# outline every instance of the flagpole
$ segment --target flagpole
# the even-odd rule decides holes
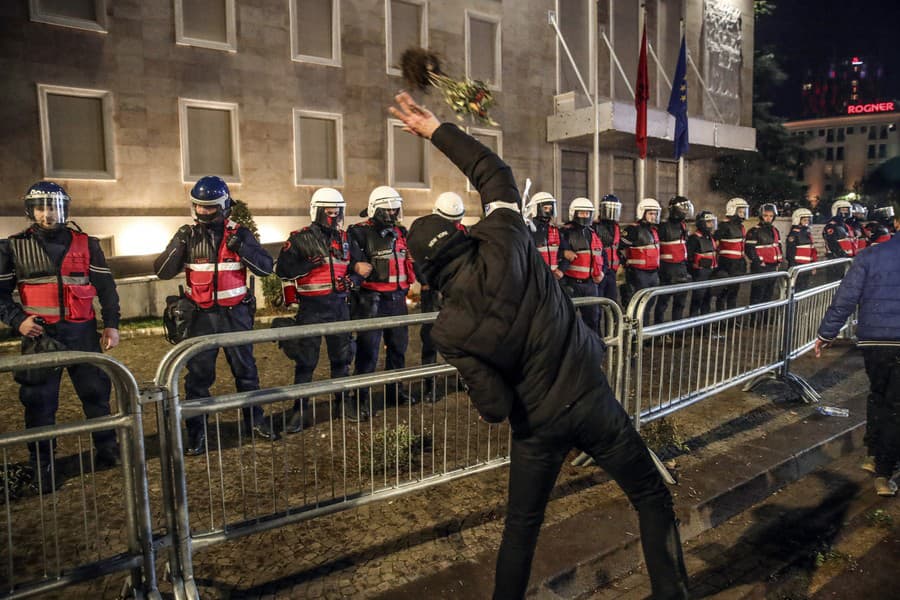
[[[637,174],[637,195],[636,202],[640,202],[645,196],[645,172],[646,158],[639,155]],[[645,26],[646,14],[646,4],[641,4],[639,15],[638,30],[639,32],[643,31],[643,27]]]
[[[684,167],[684,158],[683,154],[679,156],[677,165],[677,195],[681,196],[685,196]],[[681,38],[686,40],[685,35],[685,25],[683,17],[680,21],[680,30]]]

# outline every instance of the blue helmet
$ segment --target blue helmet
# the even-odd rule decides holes
[[[56,229],[65,227],[68,217],[68,212],[70,197],[62,186],[50,181],[40,181],[30,186],[23,198],[26,217],[44,229]],[[55,209],[55,214],[51,212],[45,219],[35,220],[34,208]]]
[[[217,176],[204,176],[196,182],[191,191],[192,213],[195,221],[207,223],[229,217],[232,205],[232,200],[228,186],[223,179]],[[213,214],[205,215],[199,215],[196,210],[196,206],[218,207],[218,211]]]

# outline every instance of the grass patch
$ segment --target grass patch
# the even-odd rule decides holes
[[[162,327],[162,319],[158,317],[138,317],[136,318],[124,319],[120,321],[119,329],[124,331],[142,329],[156,327]]]
[[[398,464],[401,472],[406,471],[411,462],[413,469],[417,467],[421,452],[431,447],[431,436],[427,434],[423,436],[412,432],[407,424],[401,423],[396,426],[386,430],[379,430],[374,432],[371,447],[364,443],[362,447],[362,458],[365,463],[371,462],[374,466],[375,473],[382,473],[395,468]]]
[[[640,434],[649,448],[659,455],[664,454],[669,450],[673,449],[679,452],[690,452],[690,447],[688,446],[684,437],[681,433],[675,420],[666,417],[657,419],[646,425],[641,426]]]
[[[892,527],[893,523],[893,517],[888,513],[882,509],[877,509],[866,514],[865,517],[868,524],[873,527],[888,528]]]
[[[856,570],[858,564],[854,557],[847,553],[828,547],[820,550],[815,553],[814,562],[817,568],[830,565],[845,567],[851,570]]]

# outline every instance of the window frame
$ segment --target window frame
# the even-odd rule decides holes
[[[295,186],[313,185],[318,186],[341,186],[345,185],[343,130],[343,114],[294,108],[292,112],[293,118],[294,183]],[[302,142],[300,132],[300,119],[305,117],[333,121],[335,125],[336,166],[337,176],[335,180],[311,178],[301,178],[302,152]]]
[[[470,126],[466,126],[466,132],[473,137],[477,135],[489,137],[496,137],[497,155],[502,158],[503,154],[503,133],[502,129],[493,129]],[[466,176],[466,191],[469,192],[477,191]]]
[[[176,44],[182,46],[190,46],[237,53],[237,33],[235,0],[222,0],[225,4],[226,36],[226,42],[220,42],[189,37],[184,34],[184,21],[183,0],[174,0],[174,12]]]
[[[40,7],[40,0],[29,0],[29,19],[33,22],[49,24],[102,33],[108,33],[106,13],[106,0],[93,0],[97,17],[97,21],[93,21],[72,17],[43,13]]]
[[[495,26],[494,49],[495,66],[494,81],[487,86],[494,91],[502,91],[502,16],[494,15],[470,9],[465,9],[464,30],[465,72],[467,79],[472,79],[471,72],[471,63],[472,56],[470,22],[473,18],[480,21],[490,23]]]
[[[392,67],[391,62],[391,57],[393,53],[392,32],[392,18],[391,3],[395,1],[415,5],[422,7],[422,17],[420,25],[419,41],[422,48],[428,48],[429,40],[429,10],[428,0],[385,0],[384,11],[385,9],[385,63],[387,75],[402,76],[402,73],[400,69]]]
[[[113,104],[112,91],[104,90],[63,86],[37,83],[39,115],[44,174],[46,178],[89,180],[103,180],[107,181],[116,180],[116,161]],[[104,133],[104,154],[107,167],[106,171],[80,171],[57,169],[53,166],[50,124],[49,119],[48,94],[79,97],[96,98],[101,99],[101,105]]]
[[[183,183],[192,183],[200,177],[212,173],[201,173],[195,174],[189,172],[190,148],[187,112],[189,108],[198,108],[224,110],[231,112],[230,124],[232,147],[232,169],[235,174],[229,175],[214,173],[228,183],[241,183],[240,153],[239,114],[239,104],[231,102],[213,101],[179,97],[178,102],[179,132],[181,155],[182,179]]]
[[[406,189],[426,190],[431,189],[430,170],[430,145],[423,142],[423,176],[424,182],[413,182],[399,181],[395,179],[395,140],[394,133],[396,127],[404,127],[403,122],[398,119],[390,118],[386,120],[387,124],[387,172],[388,185],[395,188]],[[404,135],[411,135],[404,132],[400,131]],[[425,138],[417,138],[422,140]]]
[[[330,59],[317,56],[301,54],[298,49],[298,32],[295,28],[298,11],[297,4],[298,0],[290,0],[289,4],[291,48],[291,61],[338,67],[342,67],[341,34],[342,29],[341,12],[341,0],[330,0],[332,5],[332,54]]]

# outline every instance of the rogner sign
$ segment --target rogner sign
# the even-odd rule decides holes
[[[850,114],[877,113],[875,112],[891,112],[895,110],[895,102],[881,102],[879,103],[875,103],[851,105],[847,107],[847,113]]]

